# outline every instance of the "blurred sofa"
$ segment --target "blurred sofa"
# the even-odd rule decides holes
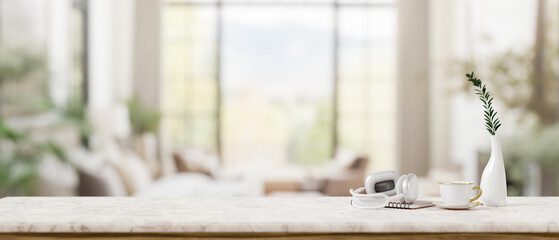
[[[353,188],[357,188],[363,185],[367,167],[369,161],[367,157],[355,154],[354,152],[344,149],[338,149],[333,159],[322,167],[308,168],[295,167],[289,168],[285,168],[266,173],[265,184],[265,190],[266,194],[278,195],[296,192],[314,192],[317,194],[331,196],[345,196],[349,195],[349,189]]]
[[[158,153],[158,145],[156,136],[152,134],[135,138],[131,137],[130,128],[126,106],[122,104],[103,109],[94,109],[89,112],[90,120],[94,130],[89,141],[89,149],[80,144],[79,132],[75,127],[61,121],[60,117],[53,113],[23,121],[19,118],[14,124],[29,131],[34,138],[49,138],[63,147],[68,157],[69,162],[60,162],[47,155],[40,165],[38,175],[37,194],[45,196],[131,196],[154,197],[211,196],[259,196],[267,194],[277,195],[282,192],[317,195],[347,195],[350,188],[362,186],[368,159],[346,150],[339,150],[333,160],[322,167],[312,168],[304,168],[299,166],[278,168],[274,167],[265,168],[261,166],[241,167],[232,170],[223,168],[217,154],[199,149],[176,149],[172,154],[172,171],[163,173]]]
[[[70,158],[75,162],[79,177],[79,183],[77,187],[77,193],[81,196],[127,196],[150,197],[170,197],[205,196],[245,196],[250,194],[251,190],[246,183],[238,179],[219,179],[200,172],[193,171],[189,172],[178,172],[157,178],[153,178],[145,161],[132,151],[120,147],[114,141],[109,147],[95,153],[81,149],[72,151]]]
[[[155,135],[148,135],[137,138],[131,138],[126,105],[118,104],[107,108],[90,110],[88,114],[94,130],[90,138],[88,149],[81,145],[79,130],[73,125],[64,120],[58,112],[49,112],[44,114],[19,118],[13,118],[8,121],[11,126],[25,132],[32,138],[42,140],[51,140],[63,148],[68,158],[68,162],[63,162],[49,155],[45,156],[40,162],[37,171],[37,182],[34,194],[44,196],[140,196],[144,197],[169,196],[177,197],[184,196],[235,196],[246,195],[256,192],[241,178],[220,178],[195,171],[181,172],[175,172],[162,176],[161,171],[161,166],[157,151],[158,144]]]

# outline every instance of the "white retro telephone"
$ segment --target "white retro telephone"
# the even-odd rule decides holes
[[[381,171],[370,175],[366,178],[365,187],[358,188],[357,190],[350,189],[350,193],[352,194],[352,205],[361,208],[381,208],[386,206],[389,202],[393,201],[409,203],[413,203],[417,198],[419,190],[418,187],[418,181],[417,177],[414,173],[406,174],[399,176],[393,171]],[[362,193],[364,191],[367,193]]]

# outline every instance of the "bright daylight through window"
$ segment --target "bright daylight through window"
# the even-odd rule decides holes
[[[163,152],[186,147],[219,152],[225,167],[248,164],[295,165],[320,165],[331,159],[336,149],[347,149],[368,154],[376,169],[395,167],[395,136],[396,68],[396,11],[394,2],[365,2],[297,1],[282,2],[268,1],[246,3],[242,1],[205,2],[193,1],[165,1],[163,6],[163,39],[162,43],[163,63],[162,101],[163,105]]]

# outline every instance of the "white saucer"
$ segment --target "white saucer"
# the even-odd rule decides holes
[[[468,204],[462,205],[452,205],[444,204],[443,202],[439,201],[434,201],[433,204],[440,208],[446,209],[461,210],[467,209],[480,205],[480,203],[478,202],[472,202]]]

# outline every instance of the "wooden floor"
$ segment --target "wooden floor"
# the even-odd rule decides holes
[[[179,234],[163,233],[24,233],[0,233],[0,239],[11,240],[33,239],[38,240],[71,239],[104,239],[137,240],[160,239],[166,240],[179,239],[220,240],[255,239],[280,240],[307,239],[317,240],[328,239],[350,239],[359,240],[363,239],[390,240],[402,239],[411,240],[437,239],[460,240],[495,239],[511,239],[515,240],[534,239],[559,239],[559,233],[460,233],[372,233],[368,234],[364,233],[356,234],[332,233],[228,233],[183,233]]]

